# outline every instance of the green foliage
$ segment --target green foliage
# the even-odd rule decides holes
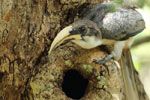
[[[122,4],[124,0],[115,0],[114,2],[121,5]]]

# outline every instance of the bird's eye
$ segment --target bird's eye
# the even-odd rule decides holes
[[[79,30],[81,33],[85,33],[86,31],[86,27],[85,26],[81,26],[79,29]]]

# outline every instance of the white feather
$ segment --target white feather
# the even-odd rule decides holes
[[[95,36],[84,36],[84,38],[83,36],[84,40],[73,40],[71,41],[83,48],[88,49],[94,48],[100,45],[102,45],[102,39],[100,39]]]

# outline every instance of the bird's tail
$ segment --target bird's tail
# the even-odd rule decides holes
[[[126,100],[139,100],[139,97],[135,81],[135,73],[134,73],[135,71],[131,55],[129,48],[124,50],[123,51],[122,56],[120,60],[120,65],[122,73],[122,75],[125,87],[126,95]]]

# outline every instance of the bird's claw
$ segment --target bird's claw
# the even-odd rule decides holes
[[[108,61],[113,57],[114,57],[114,53],[112,51],[112,53],[101,59],[94,59],[93,62],[95,62],[97,64],[103,64]]]
[[[93,62],[97,64],[104,64],[107,60],[103,58],[104,59],[94,59]]]

